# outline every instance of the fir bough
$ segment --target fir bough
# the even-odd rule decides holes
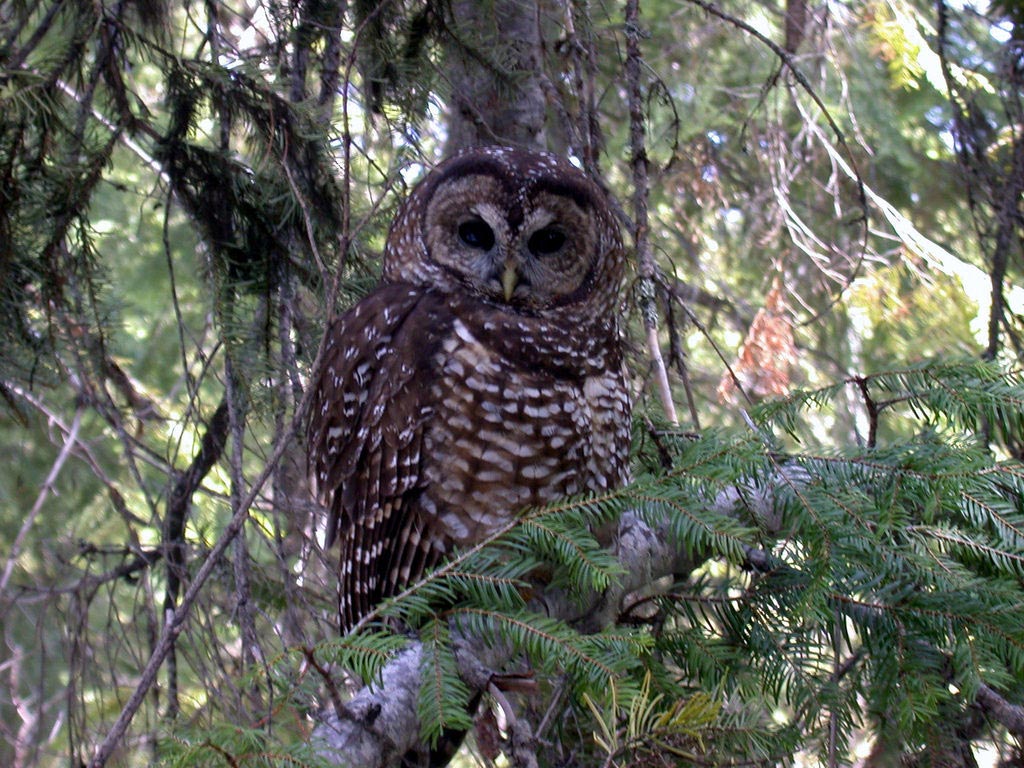
[[[424,743],[435,744],[444,731],[470,729],[476,692],[461,676],[459,637],[504,653],[516,671],[536,681],[534,697],[558,696],[563,712],[540,736],[552,745],[551,756],[576,749],[577,759],[635,765],[772,759],[785,764],[800,750],[845,762],[864,728],[900,741],[905,752],[955,734],[983,685],[1012,702],[1024,694],[1024,592],[1021,588],[1024,533],[1024,466],[990,452],[978,429],[1012,429],[1024,388],[1016,375],[971,362],[961,366],[938,364],[870,377],[872,391],[888,392],[905,407],[884,409],[882,418],[903,423],[879,434],[908,434],[861,448],[825,451],[793,449],[810,407],[828,407],[837,388],[799,395],[754,411],[751,427],[738,432],[709,431],[699,438],[663,432],[659,449],[673,458],[671,469],[639,472],[632,486],[602,495],[573,499],[527,513],[517,524],[456,557],[388,603],[357,633],[312,650],[324,670],[350,669],[370,683],[415,634],[422,647],[418,713]],[[626,577],[622,560],[594,535],[627,512],[641,518],[682,553],[685,570],[651,573],[653,581],[623,601],[618,621],[598,631],[579,621],[594,598]],[[569,618],[539,614],[535,597],[554,587],[568,592],[577,608]],[[288,658],[275,668],[277,690],[288,690]],[[312,688],[295,685],[291,695],[308,702]],[[653,466],[644,456],[637,456],[637,468]],[[309,655],[290,656],[306,667]]]
[[[698,440],[662,436],[675,465],[665,473],[641,475],[630,488],[598,498],[580,499],[524,516],[521,523],[397,600],[386,612],[412,618],[436,614],[470,636],[515,649],[543,679],[565,675],[571,680],[573,715],[594,722],[602,750],[625,754],[625,745],[660,743],[714,762],[716,736],[729,744],[730,759],[804,749],[845,754],[857,729],[896,724],[908,748],[955,724],[950,712],[965,712],[980,684],[996,686],[1012,698],[1024,689],[1024,592],[1020,589],[1024,552],[1024,470],[1018,461],[996,459],[977,431],[993,427],[1010,435],[1018,423],[1024,388],[1018,375],[973,362],[962,365],[932,364],[870,377],[870,387],[907,407],[883,411],[884,417],[918,424],[908,438],[849,451],[789,451],[775,433],[797,435],[805,410],[828,405],[837,389],[829,388],[766,406],[753,414],[756,431],[708,433]],[[690,553],[696,569],[663,582],[653,596],[635,602],[656,607],[620,616],[627,624],[594,635],[530,611],[525,600],[532,577],[544,572],[577,595],[599,592],[622,575],[621,567],[593,538],[591,530],[629,508]],[[698,740],[682,732],[671,738],[649,701],[679,702],[703,695],[716,718]],[[433,664],[422,715],[452,690],[451,665]],[[428,717],[430,735],[462,716],[446,711]],[[430,622],[432,658],[443,658],[443,631]],[[760,724],[752,730],[731,727],[741,711]],[[616,702],[599,706],[596,691],[616,690]],[[637,723],[650,728],[644,743]]]

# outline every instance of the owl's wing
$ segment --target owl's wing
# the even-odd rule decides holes
[[[337,539],[341,541],[339,598],[342,628],[346,631],[385,597],[392,595],[412,566],[433,565],[431,555],[420,547],[422,519],[414,512],[423,482],[423,450],[425,426],[434,410],[432,385],[437,375],[436,351],[451,326],[450,312],[438,294],[406,285],[384,285],[335,321],[329,330],[322,369],[311,408],[308,435],[309,466],[315,494],[328,510],[327,547]]]

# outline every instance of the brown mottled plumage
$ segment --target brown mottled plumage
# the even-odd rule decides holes
[[[340,540],[340,614],[345,630],[456,549],[482,540],[528,507],[583,491],[600,491],[626,482],[629,439],[629,401],[617,323],[617,301],[623,278],[625,252],[604,193],[573,166],[548,154],[493,147],[470,150],[441,163],[413,192],[394,221],[386,246],[382,285],[331,325],[309,424],[309,462],[315,490],[330,514],[327,541]]]

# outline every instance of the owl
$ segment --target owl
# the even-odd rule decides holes
[[[474,545],[515,520],[525,510],[575,493],[612,489],[626,482],[630,431],[630,401],[617,316],[626,258],[617,225],[603,190],[572,165],[550,154],[490,146],[463,152],[438,165],[412,192],[394,219],[385,247],[381,285],[328,327],[308,428],[308,456],[313,490],[328,512],[326,543],[340,542],[339,610],[343,632],[459,549]]]

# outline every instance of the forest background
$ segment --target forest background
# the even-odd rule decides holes
[[[0,765],[336,765],[309,746],[323,710],[342,709],[344,667],[372,677],[400,657],[409,640],[382,630],[339,640],[333,614],[335,553],[322,551],[302,453],[303,402],[325,323],[373,287],[388,223],[410,186],[446,154],[474,142],[517,142],[567,155],[614,192],[635,255],[623,308],[636,401],[634,488],[605,499],[581,499],[536,514],[479,558],[387,610],[424,621],[426,598],[441,592],[452,609],[422,634],[424,682],[402,749],[434,743],[444,727],[465,728],[471,688],[451,651],[449,629],[464,626],[527,659],[534,690],[518,696],[488,689],[481,719],[458,759],[464,765],[695,765],[708,764],[1021,765],[1024,733],[1024,323],[1024,7],[1020,3],[802,2],[407,0],[367,2],[5,0],[0,8],[0,430]],[[654,583],[598,626],[530,613],[517,589],[530,563],[545,562],[576,602],[609,589],[629,567],[600,551],[587,531],[628,511],[675,552]]]

